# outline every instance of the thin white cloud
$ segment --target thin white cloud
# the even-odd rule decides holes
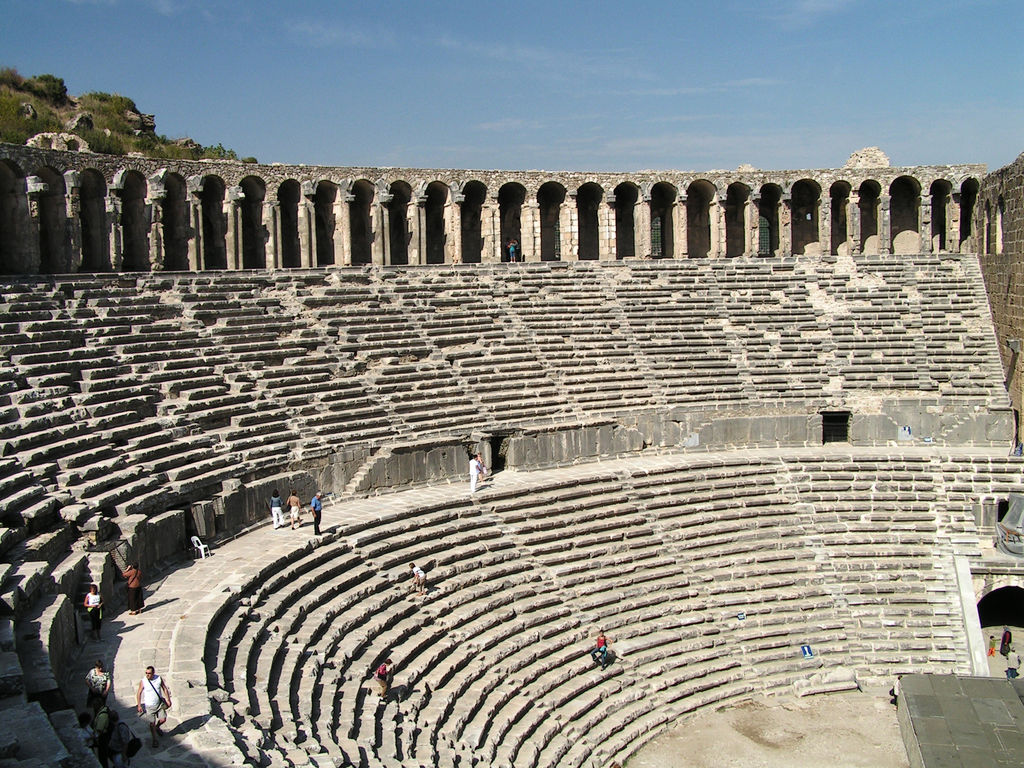
[[[372,48],[392,45],[394,41],[393,33],[386,30],[371,30],[362,28],[327,24],[308,21],[288,21],[285,26],[290,37],[299,44],[317,48],[334,47],[338,46],[345,47]]]
[[[767,14],[768,18],[781,26],[791,28],[798,28],[811,26],[819,22],[823,18],[834,15],[853,5],[854,0],[777,0],[766,5]]]
[[[605,95],[636,97],[661,97],[686,96],[775,87],[782,86],[786,82],[775,78],[750,78],[687,86],[671,86],[648,88],[636,88],[602,91]]]

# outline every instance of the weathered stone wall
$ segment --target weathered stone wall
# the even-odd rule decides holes
[[[1024,153],[1016,161],[986,176],[982,183],[975,212],[975,229],[984,239],[979,245],[981,265],[1006,376],[1010,398],[1017,415],[1018,440],[1020,440],[1020,414],[1022,407],[1024,368]],[[1012,340],[1016,349],[1010,347]]]

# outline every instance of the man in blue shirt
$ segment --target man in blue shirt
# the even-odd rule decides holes
[[[310,507],[313,515],[314,531],[314,535],[320,535],[320,526],[322,510],[322,491],[317,491],[310,503]]]

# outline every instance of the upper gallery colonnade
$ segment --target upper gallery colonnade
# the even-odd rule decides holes
[[[372,264],[399,265],[494,262],[504,260],[507,241],[517,239],[525,261],[645,258],[684,258],[974,251],[975,205],[985,166],[853,167],[807,171],[765,171],[742,167],[736,171],[603,173],[344,168],[247,164],[223,161],[170,161],[0,145],[0,273],[19,274],[125,271],[307,268]]]

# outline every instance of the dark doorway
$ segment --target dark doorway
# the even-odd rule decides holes
[[[837,411],[833,412],[822,412],[822,443],[849,442],[849,430],[850,412],[844,411]]]
[[[500,471],[504,469],[506,465],[506,460],[509,442],[511,435],[507,434],[493,434],[489,439],[491,451],[490,463],[491,462],[490,470],[492,474]]]
[[[1020,627],[1024,620],[1024,589],[1012,586],[994,590],[981,599],[978,604],[978,613],[981,627],[1001,627],[1005,625]],[[1016,642],[1020,642],[1023,638],[1014,638]]]

